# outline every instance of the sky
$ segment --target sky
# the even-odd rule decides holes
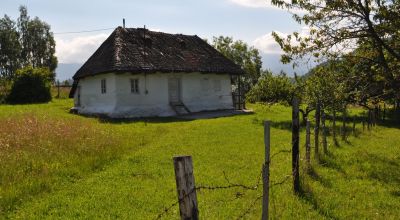
[[[19,16],[18,6],[25,5],[28,9],[28,14],[32,17],[36,16],[50,25],[56,39],[56,53],[61,68],[62,64],[76,64],[77,68],[88,59],[91,55],[116,27],[122,26],[122,18],[126,19],[126,27],[143,27],[144,25],[151,30],[160,31],[168,33],[179,33],[191,35],[198,35],[211,41],[213,36],[229,36],[237,40],[242,40],[248,44],[260,50],[264,69],[270,69],[276,73],[283,70],[289,74],[306,72],[310,68],[309,65],[293,70],[291,65],[282,65],[279,60],[282,51],[271,35],[272,30],[284,36],[295,31],[304,32],[305,28],[296,23],[287,11],[272,6],[268,0],[152,0],[139,1],[135,0],[69,0],[65,1],[55,0],[0,0],[0,16],[6,14],[15,19]],[[70,34],[66,32],[106,29],[107,30]]]

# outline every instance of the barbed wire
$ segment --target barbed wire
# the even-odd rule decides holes
[[[173,203],[169,206],[163,209],[163,211],[154,219],[161,219],[165,215],[172,209],[194,192],[204,190],[212,190],[210,191],[217,190],[235,188],[240,188],[246,190],[258,190],[259,186],[263,184],[261,180],[263,172],[266,167],[265,164],[270,163],[273,158],[278,155],[282,153],[288,153],[293,152],[290,150],[281,150],[271,155],[269,161],[266,161],[264,165],[259,173],[255,185],[248,185],[237,183],[232,183],[229,179],[223,170],[223,175],[227,185],[220,186],[218,185],[200,185],[192,189],[189,193],[185,195],[177,201]],[[263,197],[262,195],[256,198],[251,204],[251,206],[246,209],[244,213],[243,213],[237,218],[240,219],[249,214],[252,208],[257,201]],[[270,184],[269,189],[275,186],[284,184],[292,175],[286,175],[284,179],[278,182]]]
[[[193,188],[190,192],[180,199],[169,206],[163,209],[163,211],[154,219],[160,219],[166,214],[173,208],[190,195],[196,191],[207,190],[211,190],[211,191],[215,190],[224,189],[237,188],[241,188],[247,190],[257,190],[260,185],[262,184],[261,182],[262,170],[258,176],[256,185],[252,186],[244,185],[245,184],[231,183],[231,182],[227,177],[224,171],[223,170],[224,177],[226,181],[227,181],[229,185],[221,186],[214,186],[200,185],[197,187]],[[257,201],[263,197],[263,195],[260,195],[253,201],[248,209],[237,218],[240,219],[249,214],[252,208]],[[275,186],[284,184],[286,181],[290,179],[291,175],[286,175],[281,181],[270,184],[269,188],[271,188]],[[284,151],[280,152],[278,153],[283,153]]]

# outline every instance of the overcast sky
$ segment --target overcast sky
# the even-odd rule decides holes
[[[259,49],[263,57],[263,67],[271,69],[276,72],[282,69],[288,72],[293,71],[290,64],[283,66],[279,61],[280,49],[271,36],[271,32],[275,31],[284,35],[296,31],[302,32],[304,28],[292,20],[291,16],[287,11],[271,6],[268,0],[147,0],[143,1],[129,0],[67,0],[63,1],[49,0],[0,0],[0,15],[6,14],[15,19],[19,16],[18,6],[23,5],[28,7],[28,12],[31,17],[37,16],[51,25],[52,30],[55,34],[57,56],[60,63],[84,63],[95,50],[107,37],[113,30],[108,30],[75,34],[62,34],[66,32],[115,28],[122,25],[122,18],[126,18],[126,27],[143,27],[143,25],[150,29],[170,33],[195,34],[203,38],[212,39],[212,37],[222,35],[240,39]],[[296,71],[304,73],[304,68]]]

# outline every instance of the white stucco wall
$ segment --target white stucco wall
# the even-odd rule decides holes
[[[108,114],[111,112],[113,112],[116,104],[116,75],[111,73],[106,74],[102,74],[94,76],[87,77],[79,80],[78,86],[80,89],[80,105],[78,108],[79,113],[90,114]],[[102,94],[101,91],[101,82],[102,78],[106,80],[106,93]],[[77,102],[77,91],[74,97],[76,105]]]
[[[207,110],[232,109],[231,84],[230,76],[226,74],[177,73],[134,74],[127,73],[123,74],[104,74],[93,77],[88,77],[78,82],[81,89],[81,107],[78,111],[83,113],[106,114],[112,117],[137,117],[160,116],[172,116],[176,114],[169,104],[168,79],[172,77],[181,79],[181,99],[191,112],[195,112]],[[131,93],[131,79],[139,79],[139,94]],[[107,94],[101,94],[101,79],[107,79]]]

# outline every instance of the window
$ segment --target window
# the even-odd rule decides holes
[[[131,86],[131,93],[138,94],[139,94],[139,79],[132,79],[130,80]]]
[[[213,80],[214,87],[214,91],[217,92],[221,91],[221,80],[217,79]]]
[[[101,82],[101,93],[104,94],[106,93],[106,79],[102,79]]]

